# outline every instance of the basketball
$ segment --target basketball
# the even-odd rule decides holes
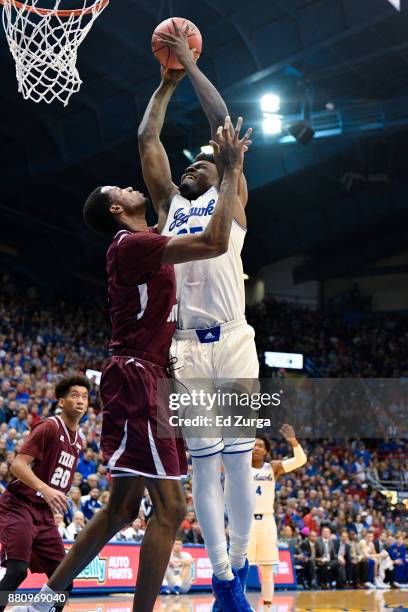
[[[166,69],[181,69],[183,68],[176,58],[172,49],[162,41],[159,38],[161,32],[175,34],[173,20],[183,32],[186,26],[188,29],[188,42],[190,49],[195,49],[195,59],[199,59],[202,49],[202,37],[200,32],[196,25],[187,19],[179,17],[174,17],[161,22],[156,28],[152,37],[152,49],[153,53],[162,66]]]

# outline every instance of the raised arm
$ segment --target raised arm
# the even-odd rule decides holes
[[[176,263],[216,257],[226,252],[228,248],[229,238],[236,205],[238,183],[242,167],[244,154],[249,147],[251,130],[248,130],[244,137],[240,139],[240,131],[242,124],[242,118],[239,118],[236,127],[232,134],[230,118],[226,117],[224,127],[220,127],[213,143],[215,154],[220,156],[224,171],[223,178],[221,183],[218,202],[210,222],[203,233],[179,236],[171,239],[164,250],[162,259],[162,263]]]
[[[303,466],[307,462],[307,458],[302,447],[297,440],[293,427],[286,424],[282,426],[280,431],[283,436],[292,447],[294,455],[293,457],[282,461],[272,461],[271,463],[276,480],[285,473],[289,473]]]
[[[171,46],[184,70],[190,80],[198,98],[202,108],[210,124],[211,132],[213,139],[216,134],[218,127],[224,123],[225,118],[229,113],[225,102],[220,93],[216,88],[198,67],[189,48],[187,41],[187,31],[181,31],[176,22],[173,20],[175,34],[165,33],[160,34],[161,39],[167,44]],[[238,190],[238,194],[242,205],[245,209],[248,199],[248,194],[246,181],[243,174],[239,177]]]
[[[177,187],[173,183],[169,161],[160,137],[163,126],[168,105],[179,81],[184,75],[183,71],[162,71],[162,81],[154,93],[147,107],[138,131],[138,140],[144,180],[149,192],[154,207],[159,217],[158,227],[159,233],[166,222],[169,201],[177,191]]]

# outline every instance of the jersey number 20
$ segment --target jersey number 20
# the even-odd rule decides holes
[[[52,485],[65,489],[69,481],[70,475],[71,474],[70,470],[64,470],[61,466],[57,467],[51,480],[51,485]]]

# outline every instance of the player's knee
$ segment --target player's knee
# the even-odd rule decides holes
[[[129,505],[126,504],[119,508],[114,508],[108,505],[105,511],[107,512],[109,524],[113,526],[118,530],[131,523],[138,515],[138,508],[135,509],[134,505],[129,504]]]
[[[170,510],[167,506],[167,511],[170,515],[170,518],[173,518],[173,523],[178,529],[178,527],[184,519],[186,514],[187,508],[186,503],[182,498],[173,500],[170,506]]]
[[[183,499],[173,499],[167,503],[165,508],[156,510],[156,518],[161,524],[166,526],[176,531],[185,517],[187,507]]]

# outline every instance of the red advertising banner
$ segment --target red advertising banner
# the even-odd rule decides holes
[[[82,572],[74,581],[74,588],[76,592],[85,591],[125,592],[133,589],[135,585],[139,561],[140,546],[135,544],[118,543],[106,545],[99,554]],[[205,548],[201,546],[188,546],[182,549],[192,555],[194,562],[194,572],[193,589],[207,589],[211,587],[212,570]],[[283,585],[287,587],[296,585],[292,559],[290,551],[281,549],[279,574],[275,576],[276,586]],[[47,581],[46,575],[30,573],[21,586],[21,589],[38,589]],[[254,579],[253,588],[259,588],[259,580]],[[65,548],[69,550],[71,544],[67,543]],[[0,567],[0,579],[4,570]]]

